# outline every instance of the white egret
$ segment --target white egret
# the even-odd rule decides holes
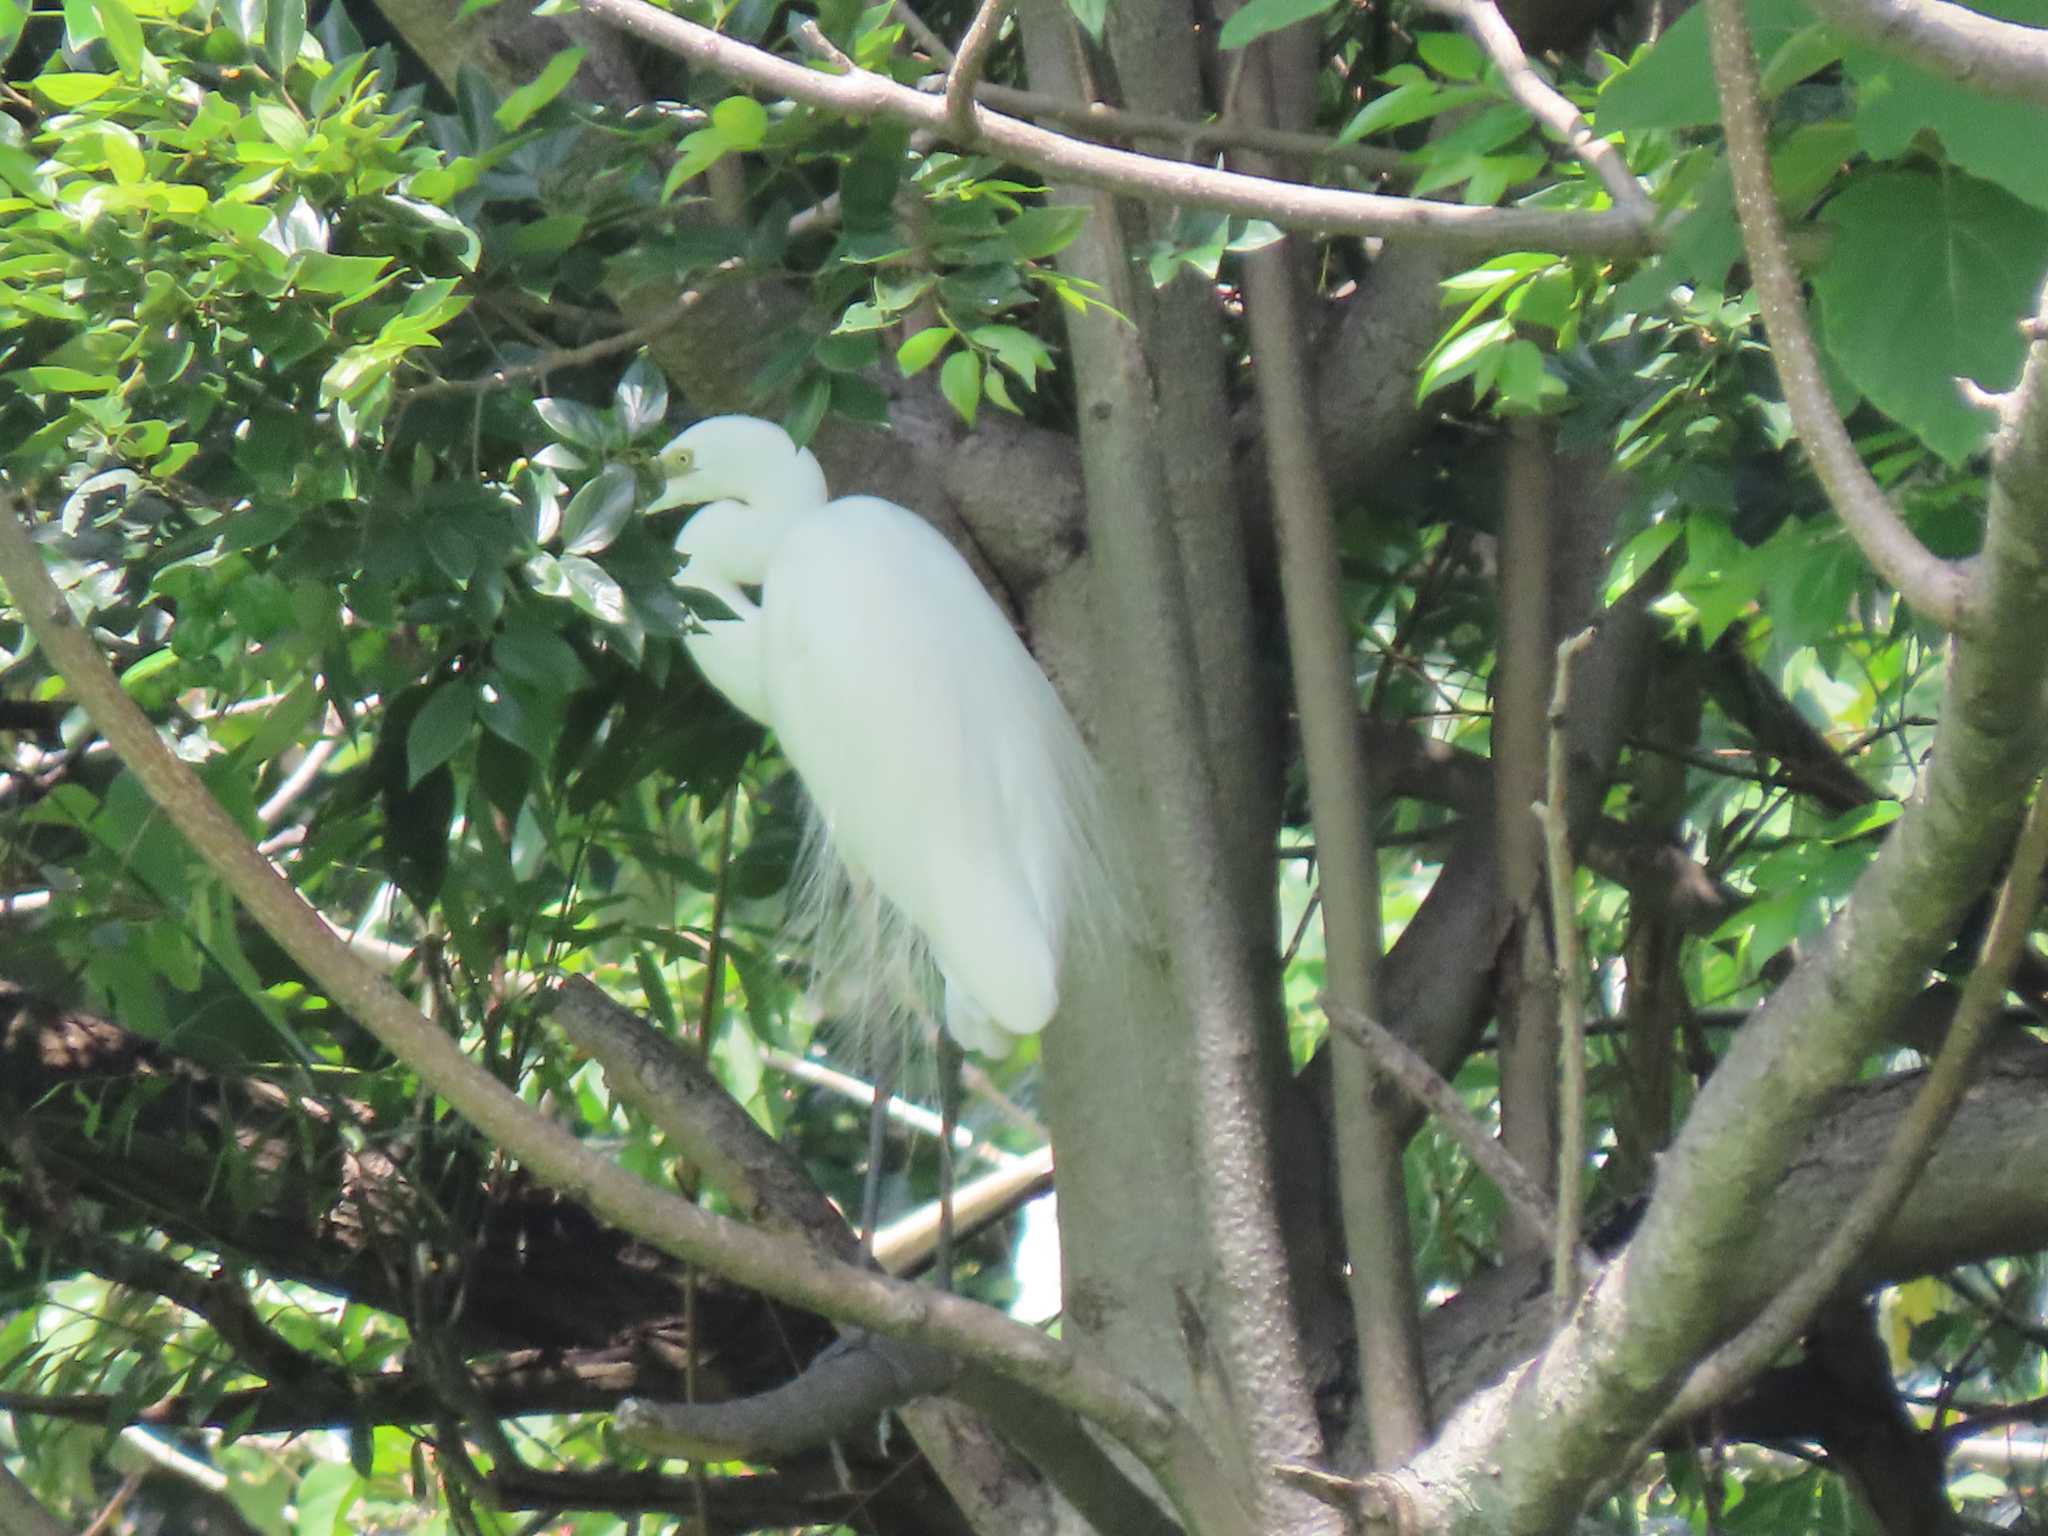
[[[1096,768],[1053,688],[963,558],[942,535],[910,511],[871,495],[830,500],[818,461],[772,422],[722,415],[687,428],[659,456],[667,482],[655,508],[702,503],[675,545],[688,561],[680,583],[715,595],[735,617],[711,620],[685,642],[706,678],[741,710],[773,729],[811,799],[816,819],[801,886],[821,972],[873,1012],[933,966],[944,983],[946,1031],[963,1047],[999,1057],[1053,1017],[1074,939],[1100,941],[1121,920]]]

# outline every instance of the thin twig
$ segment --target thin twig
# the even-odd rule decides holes
[[[1798,1336],[1895,1212],[1924,1170],[1969,1085],[1980,1050],[2001,1014],[2004,996],[2031,929],[2044,867],[2048,867],[2048,793],[2037,792],[2000,888],[1975,968],[1967,979],[1948,1032],[1914,1100],[1897,1125],[1875,1171],[1808,1265],[1734,1338],[1696,1366],[1651,1437],[1731,1396],[1756,1378]]]
[[[793,28],[793,35],[800,46],[813,56],[834,65],[844,73],[856,73],[857,67],[854,61],[834,44],[814,19],[806,19]]]
[[[1648,221],[1619,208],[1576,213],[1524,208],[1485,208],[1289,182],[1217,169],[1076,140],[997,112],[984,112],[977,117],[978,145],[1008,161],[1064,181],[1103,188],[1153,202],[1266,219],[1281,227],[1316,232],[1395,235],[1456,249],[1532,248],[1568,255],[1637,252],[1650,248],[1658,238]],[[893,120],[940,133],[947,131],[944,101],[866,70],[833,75],[781,57],[637,0],[582,0],[584,10],[672,55],[734,80],[846,117]]]
[[[1003,85],[983,83],[976,88],[976,101],[1016,116],[1061,123],[1097,136],[1124,140],[1153,139],[1188,148],[1241,148],[1293,158],[1325,159],[1345,162],[1377,176],[1412,177],[1416,170],[1406,154],[1377,145],[1338,142],[1334,137],[1236,121],[1201,122],[1162,114],[1143,113],[1090,101],[1079,101]]]
[[[678,326],[702,299],[699,292],[691,289],[652,319],[582,346],[549,351],[526,363],[504,366],[472,379],[431,380],[398,391],[398,397],[405,401],[455,394],[481,393],[554,371],[581,366],[637,347]]]
[[[975,99],[976,88],[1010,9],[1010,0],[982,0],[961,42],[948,75],[944,97],[949,132],[958,143],[969,144],[977,138]]]
[[[301,760],[274,792],[257,810],[257,819],[264,827],[274,827],[281,817],[315,780],[343,743],[342,736],[329,736],[316,741],[304,754]]]
[[[940,35],[926,23],[905,0],[895,0],[891,14],[942,69],[950,69],[954,61],[953,51]]]
[[[119,1486],[81,1536],[104,1536],[114,1528],[114,1524],[145,1480],[145,1472],[139,1469],[128,1473]]]
[[[1458,21],[1493,61],[1511,95],[1600,180],[1616,206],[1646,219],[1653,216],[1655,206],[1629,169],[1618,144],[1598,136],[1582,113],[1535,69],[1494,0],[1424,0],[1430,9]]]
[[[864,1106],[873,1106],[877,1087],[866,1080],[772,1046],[762,1048],[763,1063],[793,1077]],[[887,1099],[886,1110],[888,1117],[914,1133],[938,1137],[941,1131],[941,1117],[920,1105],[897,1095]],[[955,1127],[954,1147],[999,1165],[1017,1162],[1017,1155],[980,1138],[965,1127]]]
[[[1371,1017],[1336,1003],[1326,995],[1318,999],[1332,1025],[1367,1051],[1378,1071],[1444,1128],[1502,1194],[1509,1218],[1538,1250],[1549,1241],[1555,1224],[1551,1202],[1540,1183],[1468,1108],[1455,1090],[1423,1057]]]
[[[1806,318],[1773,183],[1755,61],[1741,0],[1708,0],[1708,26],[1714,74],[1719,91],[1738,216],[1760,310],[1793,424],[1835,511],[1872,566],[1912,606],[1948,630],[1962,629],[1974,622],[1972,584],[1966,567],[1938,558],[1920,543],[1862,462],[1833,403]]]
[[[1567,706],[1573,662],[1593,643],[1594,631],[1590,627],[1558,644],[1548,722],[1546,802],[1531,807],[1544,830],[1559,1009],[1559,1139],[1552,1282],[1554,1307],[1560,1323],[1568,1314],[1578,1289],[1575,1261],[1582,1217],[1585,1152],[1585,1004],[1581,944],[1573,898],[1573,867],[1569,843]]]
[[[713,1031],[724,992],[725,953],[724,934],[740,781],[736,777],[723,800],[708,948],[704,958],[698,1022],[694,1043],[698,1064],[708,1072]],[[685,1267],[684,1318],[685,1349],[684,1372],[684,1400],[692,1405],[700,1401],[700,1365],[706,1342],[701,1331],[701,1273],[697,1264]],[[709,1532],[709,1499],[704,1458],[693,1458],[689,1467],[694,1512],[699,1532]],[[692,1170],[685,1193],[696,1196],[696,1177]]]

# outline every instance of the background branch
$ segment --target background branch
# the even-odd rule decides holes
[[[1621,254],[1649,249],[1653,238],[1647,223],[1621,209],[1561,214],[1514,208],[1479,208],[1290,183],[1162,159],[1067,138],[1000,114],[984,112],[977,117],[977,146],[1060,179],[1104,188],[1145,200],[1270,220],[1285,229],[1407,237],[1472,250],[1525,247],[1569,254]],[[681,58],[737,80],[853,118],[889,118],[943,134],[948,130],[945,102],[865,71],[836,75],[816,72],[635,0],[586,0],[582,9]]]

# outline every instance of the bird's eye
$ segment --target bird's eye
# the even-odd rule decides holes
[[[673,468],[680,471],[685,471],[692,467],[694,456],[694,450],[682,449],[670,456],[670,462]]]

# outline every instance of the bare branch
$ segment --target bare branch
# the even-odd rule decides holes
[[[1475,250],[1527,247],[1567,254],[1619,254],[1646,250],[1655,238],[1646,221],[1621,209],[1576,213],[1484,208],[1298,184],[1204,167],[1078,141],[991,111],[978,114],[976,145],[1051,176],[1152,201],[1266,219],[1286,229],[1392,236]],[[943,134],[948,129],[945,102],[867,71],[828,75],[766,52],[635,0],[583,0],[582,9],[691,63],[768,91],[850,117],[887,118]]]
[[[1340,161],[1381,176],[1413,176],[1413,165],[1403,152],[1361,143],[1339,143],[1335,137],[1237,121],[1205,122],[1120,108],[1093,101],[1077,101],[1007,86],[983,83],[976,88],[975,100],[1016,116],[1063,123],[1093,136],[1123,139],[1155,139],[1190,148],[1242,148],[1280,156]]]
[[[902,24],[919,46],[923,47],[938,64],[945,68],[952,67],[954,56],[951,48],[916,12],[906,0],[895,0],[891,14]]]
[[[1919,611],[1950,630],[1972,623],[1972,584],[1966,567],[1937,558],[1922,545],[1863,464],[1833,404],[1806,317],[1773,185],[1755,61],[1740,0],[1709,0],[1708,28],[1740,223],[1760,309],[1793,423],[1838,516],[1876,571]]]
[[[1572,664],[1591,644],[1595,633],[1590,627],[1558,644],[1549,714],[1546,802],[1531,808],[1543,826],[1554,939],[1560,1030],[1558,1045],[1560,1067],[1556,1228],[1552,1247],[1554,1307],[1560,1320],[1567,1314],[1577,1287],[1574,1258],[1578,1250],[1584,1186],[1586,1077],[1583,960],[1572,889],[1573,877],[1568,818],[1568,707]]]
[[[872,1341],[854,1336],[820,1356],[801,1376],[781,1387],[746,1398],[714,1403],[683,1403],[628,1399],[620,1404],[613,1421],[624,1436],[646,1449],[695,1461],[776,1460],[844,1438],[873,1423],[882,1413],[920,1397],[943,1391],[961,1369],[950,1355],[893,1341]]]
[[[1549,1242],[1555,1220],[1554,1207],[1542,1185],[1473,1114],[1449,1083],[1407,1044],[1366,1013],[1344,1007],[1325,995],[1320,1002],[1335,1029],[1359,1042],[1372,1055],[1374,1068],[1400,1089],[1459,1143],[1478,1169],[1501,1191],[1509,1216],[1537,1252]]]
[[[1976,91],[2048,105],[2048,31],[1987,15],[1946,0],[1813,0],[1814,8],[1843,33]]]
[[[1053,1163],[1050,1147],[1026,1157],[1014,1160],[958,1188],[953,1199],[954,1219],[962,1230],[971,1231],[1052,1187]],[[878,1229],[873,1238],[873,1260],[887,1273],[902,1275],[917,1269],[933,1255],[938,1235],[940,1202],[934,1201]]]
[[[1581,112],[1536,71],[1494,0],[1425,0],[1429,8],[1458,21],[1496,64],[1511,95],[1593,172],[1607,190],[1615,205],[1647,222],[1655,215],[1654,205],[1630,171],[1618,145],[1597,135]]]
[[[452,394],[481,393],[558,370],[577,367],[636,348],[678,326],[703,299],[698,290],[688,290],[672,305],[647,321],[581,346],[548,351],[529,362],[497,368],[475,379],[432,380],[398,391],[399,399],[412,400]]]
[[[1913,1103],[1895,1129],[1877,1168],[1813,1258],[1744,1330],[1696,1367],[1646,1440],[1746,1387],[1797,1337],[1890,1220],[1926,1166],[1968,1086],[1980,1051],[1999,1017],[2006,989],[2022,954],[2038,901],[2039,884],[2048,860],[2048,794],[2037,794],[2000,890],[1975,969],[1967,979],[1949,1031]]]

